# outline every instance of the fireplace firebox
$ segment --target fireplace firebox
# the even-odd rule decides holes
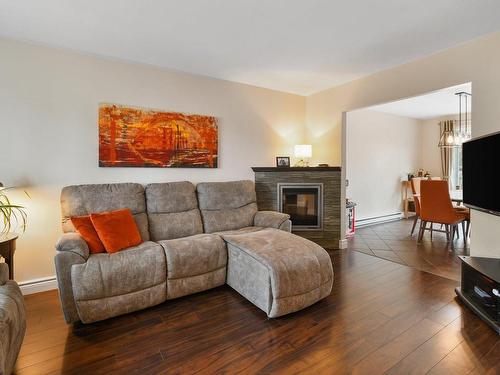
[[[322,216],[323,216],[323,183],[278,183],[278,197],[277,201],[278,205],[278,211],[289,214],[292,222],[292,230],[307,231],[322,230],[323,224]]]

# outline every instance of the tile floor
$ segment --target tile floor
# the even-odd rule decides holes
[[[434,232],[432,242],[427,230],[421,244],[417,244],[418,228],[416,228],[414,235],[410,236],[411,227],[414,219],[406,219],[357,229],[355,236],[348,240],[348,248],[354,250],[402,264],[424,271],[454,280],[460,281],[460,261],[457,255],[468,255],[468,244],[464,246],[463,236],[460,230],[460,238],[455,240],[453,250],[447,241],[444,233]]]

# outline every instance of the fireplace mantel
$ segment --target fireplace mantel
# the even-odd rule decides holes
[[[279,210],[279,186],[283,184],[321,184],[323,187],[322,193],[323,199],[322,224],[319,229],[313,231],[299,230],[294,230],[293,233],[309,239],[317,243],[327,249],[334,249],[339,247],[339,242],[341,239],[341,218],[345,213],[345,201],[342,205],[341,198],[341,167],[252,167],[255,174],[255,182],[257,198],[257,204],[260,210]]]
[[[336,166],[331,166],[327,167],[252,167],[253,172],[330,172],[335,171],[340,172],[342,167]]]

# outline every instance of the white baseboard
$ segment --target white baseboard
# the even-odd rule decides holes
[[[401,220],[404,216],[402,212],[398,212],[398,213],[391,214],[374,217],[357,220],[355,222],[356,227],[359,228],[371,225],[379,224],[388,222],[392,221]]]
[[[346,249],[348,247],[348,243],[347,239],[343,239],[339,240],[339,245],[338,243],[339,249]]]
[[[47,291],[57,289],[57,281],[55,276],[51,277],[30,280],[24,282],[20,282],[19,285],[23,295],[27,295]]]

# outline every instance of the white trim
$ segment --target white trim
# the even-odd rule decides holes
[[[19,285],[23,295],[27,295],[47,291],[57,289],[57,281],[55,276],[51,276],[53,277],[48,277],[20,282]]]
[[[339,242],[339,249],[347,249],[348,245],[348,243],[347,239],[340,239]]]
[[[358,220],[355,221],[355,225],[358,229],[359,228],[371,225],[379,224],[393,221],[400,220],[404,218],[403,212],[398,212],[400,213],[397,213],[386,215],[376,217],[366,218]]]

